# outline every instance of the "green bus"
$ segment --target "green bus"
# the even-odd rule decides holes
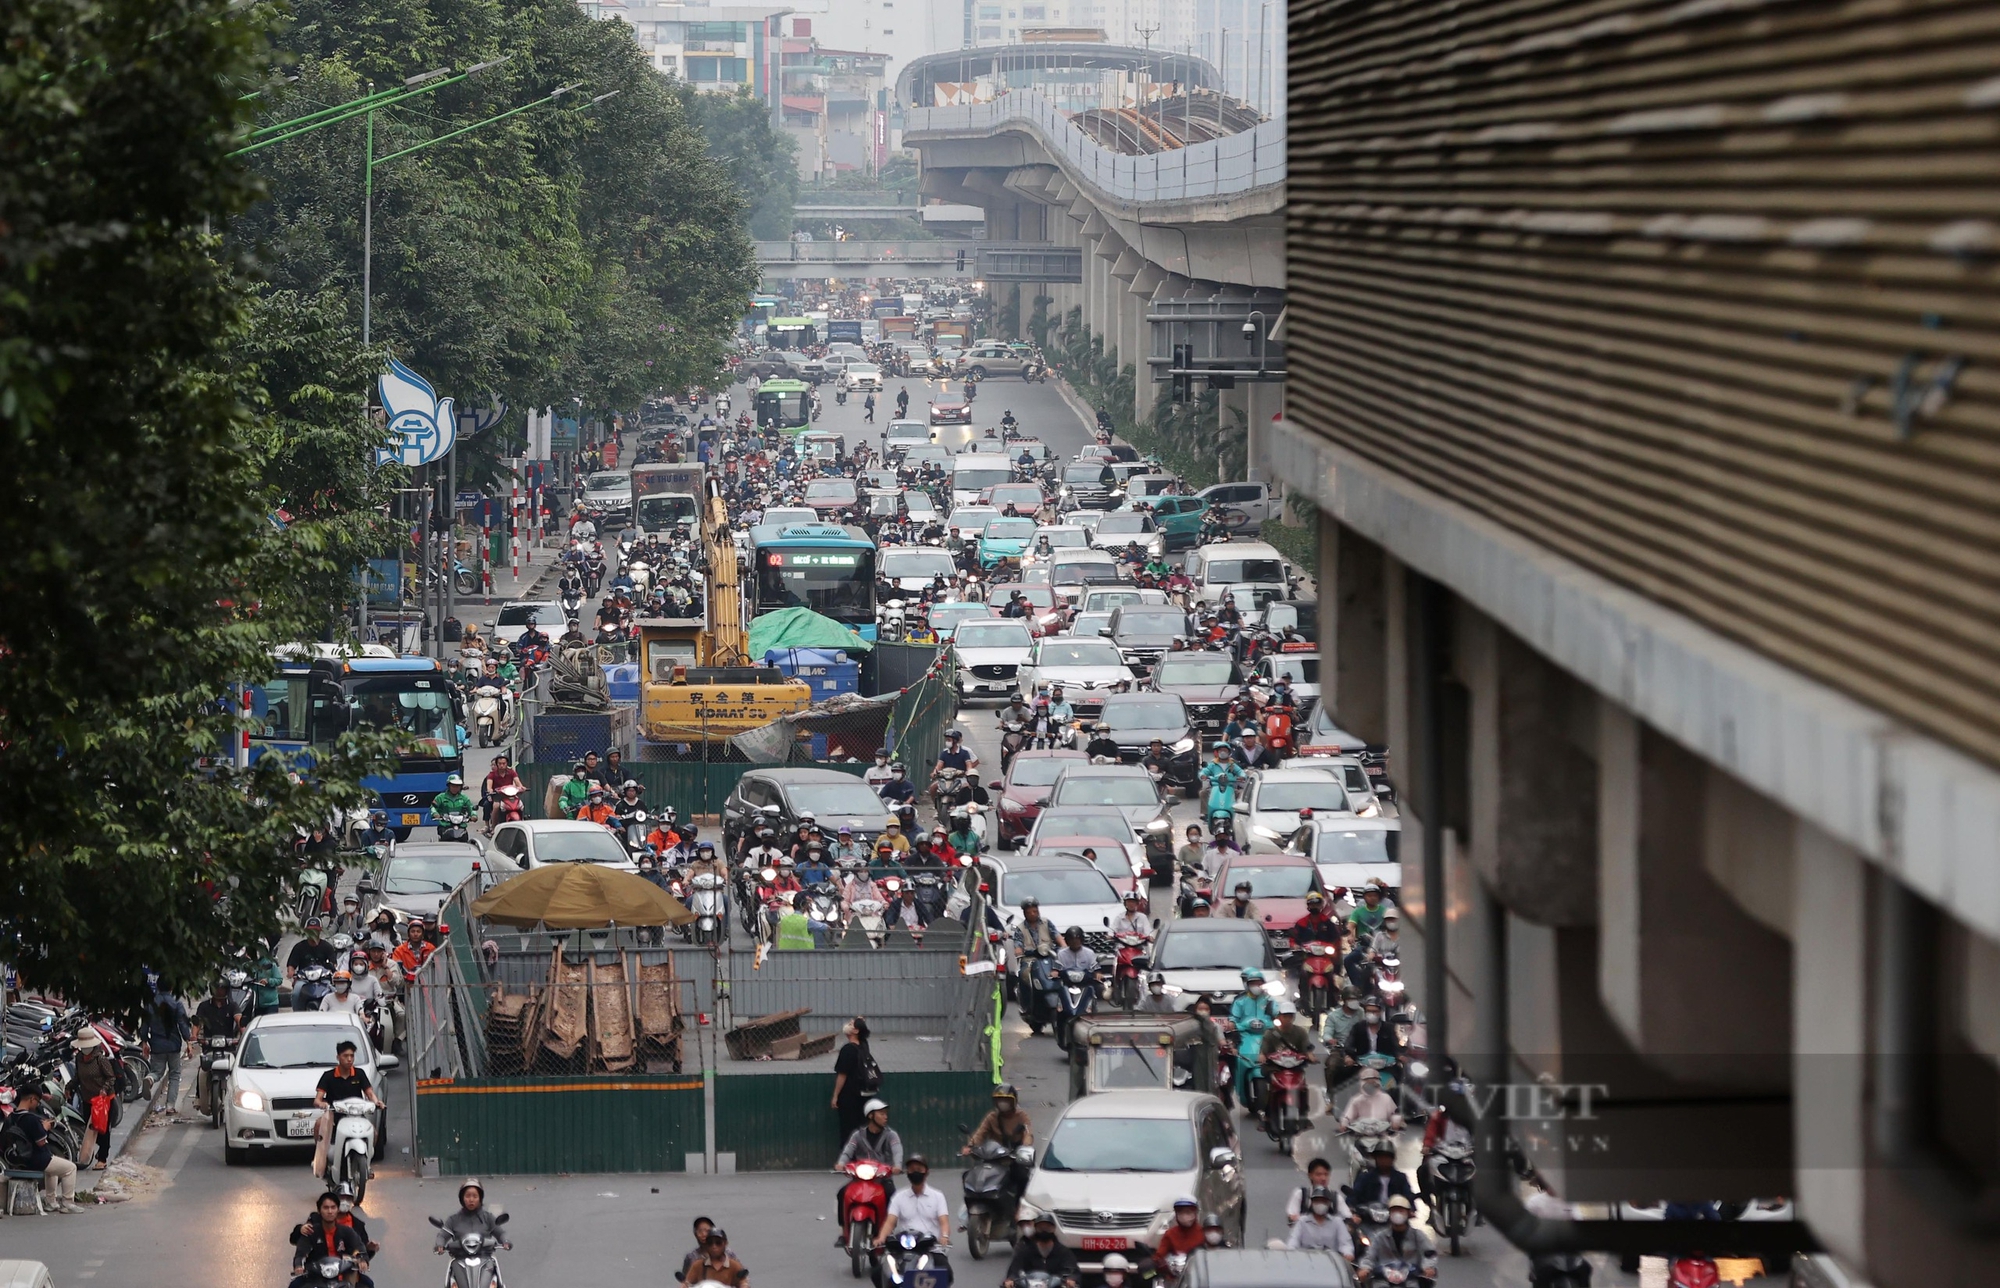
[[[802,381],[787,379],[773,379],[762,383],[755,397],[755,422],[760,429],[774,427],[795,435],[807,429],[811,422],[811,388]]]
[[[771,349],[802,350],[816,345],[818,341],[816,328],[811,319],[803,317],[772,317],[767,325],[766,343]]]

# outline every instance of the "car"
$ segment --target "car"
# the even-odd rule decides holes
[[[980,341],[965,355],[966,373],[975,379],[984,379],[990,376],[1019,376],[1027,364],[1028,356],[1014,351],[1003,342]]]
[[[892,465],[900,460],[900,453],[913,446],[932,443],[933,437],[930,428],[922,421],[907,419],[895,419],[888,422],[883,432],[884,456]]]
[[[887,546],[878,552],[876,570],[878,581],[886,581],[902,591],[918,592],[932,585],[935,577],[943,575],[948,585],[956,575],[957,569],[949,553],[940,546],[926,545]]]
[[[1167,494],[1181,482],[1177,476],[1166,473],[1150,473],[1127,476],[1123,488],[1124,500],[1121,508],[1135,508],[1136,502]]]
[[[931,604],[928,614],[928,621],[933,631],[938,635],[940,642],[950,642],[954,637],[956,629],[964,623],[992,620],[995,616],[990,605],[977,601],[947,601]]]
[[[1166,774],[1167,785],[1193,795],[1198,786],[1201,745],[1198,732],[1190,726],[1186,705],[1175,695],[1144,692],[1113,694],[1105,702],[1098,718],[1108,726],[1108,736],[1119,745],[1121,759],[1128,762],[1140,760],[1153,741],[1159,741],[1171,757]]]
[[[1170,602],[1165,592],[1156,588],[1122,585],[1112,586],[1086,587],[1077,607],[1080,612],[1109,612],[1126,605],[1165,605]]]
[[[1060,550],[1089,548],[1089,530],[1077,525],[1063,524],[1039,526],[1023,557],[1024,564],[1045,562]]]
[[[532,623],[553,641],[566,631],[567,618],[560,602],[534,601],[509,601],[501,605],[491,636],[495,641],[513,646]]]
[[[1274,947],[1283,959],[1287,946],[1277,942],[1306,915],[1306,896],[1313,891],[1325,892],[1314,863],[1300,856],[1277,853],[1260,854],[1231,854],[1215,873],[1214,896],[1216,911],[1220,913],[1233,898],[1237,883],[1247,881],[1264,929],[1274,937]]]
[[[776,825],[781,835],[796,828],[801,813],[810,812],[827,835],[835,835],[840,827],[849,827],[857,844],[868,844],[882,828],[888,811],[881,799],[858,777],[835,770],[795,768],[757,769],[744,775],[726,799],[721,810],[724,845],[733,851],[736,842],[753,831],[766,806],[777,806]],[[910,779],[920,784],[928,778],[930,766],[909,766]]]
[[[400,922],[412,915],[436,916],[453,891],[468,880],[478,878],[480,891],[519,873],[521,869],[511,858],[496,852],[489,855],[479,844],[470,842],[411,842],[397,844],[372,882],[378,893],[373,907],[389,907]]]
[[[912,377],[921,377],[939,374],[940,369],[927,347],[915,344],[899,346],[899,354],[902,359],[905,373]]]
[[[868,362],[850,362],[839,375],[839,387],[845,388],[851,393],[880,393],[885,387],[880,367]]]
[[[1113,502],[1114,477],[1107,463],[1101,460],[1079,460],[1063,467],[1060,476],[1060,506],[1064,509],[1108,509]]]
[[[1046,504],[1046,497],[1039,483],[1029,482],[1010,482],[987,488],[980,498],[980,504],[989,504],[1003,512],[1011,504],[1019,514],[1032,517]],[[1018,461],[1018,454],[1010,449],[1006,454]]]
[[[494,832],[491,850],[523,871],[553,863],[587,862],[636,873],[636,866],[618,836],[602,825],[584,820],[556,819],[526,819],[521,821],[501,824]]]
[[[1227,652],[1203,650],[1185,650],[1163,654],[1147,683],[1148,691],[1179,696],[1186,705],[1192,721],[1207,739],[1219,737],[1226,723],[1228,709],[1244,680],[1240,664]]]
[[[1024,621],[990,617],[983,620],[959,624],[950,645],[955,661],[955,682],[961,702],[985,697],[1003,700],[1019,692],[1018,675],[1034,644],[1034,638]]]
[[[1083,859],[1067,855],[1041,855],[994,851],[980,854],[977,867],[989,888],[994,909],[1007,926],[1019,924],[1021,900],[1032,895],[1040,902],[1042,913],[1059,932],[1073,925],[1083,928],[1086,943],[1101,954],[1111,947],[1106,921],[1123,915],[1122,900],[1108,879]]]
[[[1124,604],[1114,609],[1109,624],[1102,633],[1112,642],[1135,675],[1148,676],[1174,643],[1190,634],[1186,613],[1175,605]]]
[[[1117,808],[1145,846],[1147,864],[1162,884],[1173,876],[1174,836],[1170,807],[1158,783],[1147,769],[1138,765],[1087,764],[1067,767],[1051,791],[1051,810],[1074,806]]]
[[[1267,990],[1282,996],[1286,986],[1277,973],[1279,963],[1266,932],[1239,919],[1211,917],[1178,917],[1164,921],[1153,946],[1152,969],[1165,976],[1168,990],[1185,999],[1204,993],[1216,1000],[1216,1009],[1222,1012],[1242,989],[1241,972],[1247,969],[1259,969],[1267,975]]]
[[[1314,815],[1356,813],[1356,802],[1350,797],[1345,779],[1335,762],[1322,760],[1303,766],[1287,765],[1255,771],[1238,790],[1235,803],[1236,827],[1239,841],[1251,852],[1277,852],[1300,825],[1300,810],[1311,809]],[[1373,804],[1372,793],[1363,798],[1366,803]]]
[[[1253,626],[1260,623],[1271,605],[1283,601],[1287,590],[1284,586],[1273,583],[1236,583],[1223,586],[1213,591],[1206,601],[1219,609],[1225,603],[1234,606],[1245,623]]]
[[[1104,513],[1091,537],[1091,545],[1120,554],[1136,543],[1151,558],[1159,558],[1165,553],[1165,541],[1152,514],[1142,511],[1113,510]]]
[[[988,601],[1003,612],[1013,594],[1018,591],[1030,605],[1029,615],[1024,619],[1029,625],[1031,631],[1038,636],[1050,635],[1061,629],[1064,619],[1053,590],[1045,585],[1037,585],[1024,582],[1012,582],[993,586],[988,593]]]
[[[1076,708],[1080,718],[1090,718],[1098,712],[1117,684],[1131,685],[1136,679],[1110,642],[1068,636],[1038,639],[1022,669],[1020,680],[1023,691],[1031,693],[1056,684],[1064,685],[1066,698]],[[1039,590],[1048,593],[1044,588],[1028,588],[1027,594]]]
[[[1208,503],[1196,496],[1158,495],[1141,504],[1152,514],[1162,536],[1164,549],[1168,551],[1186,550],[1199,545]]]
[[[933,441],[912,445],[902,450],[898,464],[900,468],[916,469],[925,464],[935,462],[949,474],[953,455],[949,448]]]
[[[933,426],[948,424],[970,425],[972,421],[972,410],[969,404],[960,402],[932,403],[929,408],[929,423]]]
[[[954,374],[964,355],[964,350],[956,345],[946,343],[936,346],[934,357],[940,375],[948,376]]]
[[[382,1095],[383,1074],[399,1066],[396,1056],[375,1052],[360,1014],[350,1012],[290,1011],[262,1014],[251,1021],[238,1044],[225,1093],[222,1128],[226,1162],[235,1165],[247,1163],[255,1153],[294,1148],[312,1150],[318,1113],[314,1101],[320,1076],[336,1064],[336,1047],[345,1040],[356,1043],[355,1064]],[[386,1147],[386,1111],[376,1111],[376,1160]]]
[[[580,513],[589,518],[601,529],[620,526],[631,521],[632,513],[631,475],[629,471],[600,471],[586,476],[579,491],[576,507]]]
[[[908,490],[904,496],[904,511],[913,520],[927,523],[942,516],[935,502],[927,493],[916,490]]]
[[[1295,701],[1302,705],[1320,696],[1319,654],[1315,652],[1282,652],[1266,655],[1258,660],[1249,678],[1251,685],[1267,690],[1281,677],[1289,682]]]
[[[1323,701],[1315,701],[1307,718],[1294,728],[1301,759],[1351,755],[1363,766],[1378,799],[1392,803],[1396,796],[1387,776],[1388,749],[1386,745],[1373,743],[1339,725]]]
[[[803,498],[808,506],[820,517],[841,512],[855,505],[859,498],[854,480],[843,477],[823,477],[813,479],[806,484]]]
[[[1104,838],[1087,835],[1049,835],[1023,848],[1029,856],[1060,856],[1073,857],[1089,863],[1109,880],[1122,903],[1126,895],[1137,892],[1144,901],[1149,893],[1142,885],[1148,871],[1142,858],[1135,858],[1135,846]]]
[[[1282,503],[1272,495],[1269,483],[1238,481],[1219,483],[1203,489],[1195,494],[1213,508],[1222,511],[1223,521],[1233,530],[1255,531],[1265,522],[1280,517]]]
[[[1228,1239],[1241,1243],[1245,1227],[1245,1179],[1231,1115],[1213,1095],[1150,1089],[1106,1091],[1072,1100],[1042,1137],[1040,1155],[1028,1178],[1017,1213],[1021,1219],[1052,1215],[1060,1242],[1075,1251],[1083,1273],[1100,1274],[1106,1252],[1131,1253],[1137,1245],[1154,1246],[1172,1217],[1172,1204],[1181,1195],[1193,1195],[1204,1212],[1220,1216]]]
[[[1004,775],[989,784],[998,820],[996,836],[999,848],[1011,848],[1025,841],[1048,798],[1056,778],[1071,764],[1086,763],[1088,758],[1079,750],[1054,748],[1050,749],[1023,749],[1014,755]]]
[[[821,521],[817,511],[808,506],[778,506],[765,511],[762,517],[762,524],[782,526],[817,524]]]
[[[1074,637],[1101,637],[1103,631],[1108,628],[1111,616],[1109,612],[1080,612],[1070,618],[1064,630],[1058,634]]]
[[[961,538],[974,539],[982,534],[987,524],[999,517],[999,511],[993,507],[982,504],[956,505],[949,513],[945,522],[946,530],[957,529]]]
[[[956,506],[984,505],[983,496],[992,489],[1006,482],[1011,476],[1012,468],[1004,454],[996,452],[968,451],[956,455],[950,466],[952,503]]]
[[[1285,588],[1287,597],[1297,578],[1292,565],[1273,545],[1253,541],[1227,541],[1199,546],[1184,564],[1199,598],[1214,602],[1225,587],[1247,584]]]
[[[1007,517],[1003,515],[991,520],[982,531],[978,545],[978,557],[982,567],[992,569],[1003,563],[1018,563],[1036,531],[1034,519],[1025,517]]]
[[[1325,1249],[1299,1249],[1265,1247],[1201,1248],[1192,1253],[1181,1282],[1195,1288],[1355,1288],[1354,1270],[1338,1252]]]
[[[1401,821],[1393,817],[1317,816],[1305,822],[1288,840],[1283,853],[1301,856],[1314,864],[1324,887],[1330,892],[1344,889],[1353,894],[1379,880],[1392,903],[1399,901],[1401,872],[1399,848]]]
[[[1288,630],[1294,631],[1305,640],[1317,642],[1318,636],[1318,601],[1309,599],[1276,600],[1266,604],[1256,623],[1265,630],[1281,635]]]
[[[735,372],[736,377],[747,381],[753,376],[762,381],[777,379],[805,379],[807,361],[796,351],[769,349],[745,360]]]
[[[1087,586],[1127,583],[1124,568],[1107,551],[1092,550],[1062,550],[1051,556],[1048,562],[1052,584],[1059,595],[1072,602],[1079,600]]]

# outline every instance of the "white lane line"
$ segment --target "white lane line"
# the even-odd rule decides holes
[[[191,1125],[182,1128],[183,1138],[179,1141],[163,1166],[166,1180],[170,1181],[175,1178],[188,1159],[200,1138],[199,1129]]]

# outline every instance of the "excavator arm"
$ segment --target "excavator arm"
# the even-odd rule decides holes
[[[710,481],[702,521],[702,530],[707,572],[708,627],[700,660],[707,666],[746,665],[748,640],[745,625],[744,589],[727,508],[717,480]]]

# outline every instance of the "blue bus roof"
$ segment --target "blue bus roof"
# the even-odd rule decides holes
[[[361,657],[346,659],[344,665],[347,670],[356,673],[392,674],[415,673],[436,673],[443,669],[436,659],[420,656],[403,656],[394,659]]]
[[[839,543],[873,547],[874,543],[863,530],[853,526],[827,523],[763,524],[751,528],[752,543],[759,547],[782,545],[791,542],[816,544]]]

